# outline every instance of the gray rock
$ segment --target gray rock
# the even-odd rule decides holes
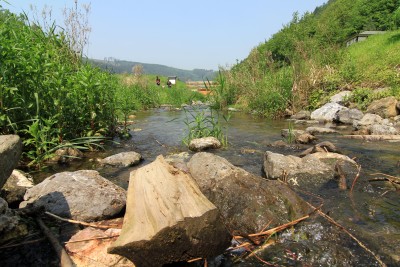
[[[288,156],[268,151],[265,154],[263,168],[267,178],[272,179],[281,179],[293,185],[297,185],[303,188],[312,188],[321,186],[336,176],[331,166],[327,165],[312,154],[306,156],[302,158],[290,155]]]
[[[374,114],[368,113],[364,115],[361,120],[358,121],[358,120],[353,121],[353,127],[356,129],[361,129],[361,128],[370,126],[376,124],[381,124],[382,122],[382,117],[379,117],[381,116]]]
[[[309,111],[303,110],[291,116],[291,119],[300,120],[309,120],[311,117],[311,112]]]
[[[10,176],[13,170],[17,165],[22,152],[22,143],[18,135],[0,135],[0,188],[2,188],[5,183]]]
[[[336,94],[330,98],[330,102],[334,103],[343,104],[345,100],[349,98],[352,94],[352,92],[350,91],[343,91],[337,94]]]
[[[336,117],[335,121],[346,124],[353,124],[353,121],[356,120],[360,120],[362,119],[364,115],[360,110],[356,109],[350,109],[346,108],[339,111],[338,112],[336,115]]]
[[[366,112],[376,114],[383,118],[387,118],[394,117],[398,115],[399,115],[398,110],[396,106],[398,102],[396,98],[392,96],[373,101],[368,107]]]
[[[66,172],[58,173],[47,178],[39,184],[27,190],[24,199],[25,201],[20,204],[20,208],[24,207],[31,202],[35,206],[44,206],[45,210],[60,216],[77,220],[86,221],[94,221],[107,219],[119,213],[125,205],[126,201],[126,191],[101,176],[97,171],[91,170],[82,170],[74,172]]]
[[[369,131],[371,135],[398,135],[399,133],[397,129],[391,126],[387,125],[381,125],[377,124],[369,127]]]
[[[206,137],[202,138],[192,139],[189,144],[189,149],[192,151],[201,151],[209,149],[216,149],[221,147],[222,145],[220,141],[217,138],[213,137]]]
[[[14,206],[19,204],[19,203],[23,201],[23,198],[28,188],[33,188],[34,184],[31,176],[29,178],[27,174],[23,172],[18,170],[14,170],[4,186],[3,187],[1,191],[1,197],[2,197],[7,201],[10,206]]]
[[[272,221],[272,225],[277,226],[303,216],[307,213],[309,208],[301,198],[286,185],[278,181],[272,180],[267,180],[255,175],[249,173],[244,170],[234,166],[225,159],[210,153],[201,152],[194,154],[188,164],[189,169],[192,176],[196,181],[204,195],[217,206],[229,228],[237,230],[243,233],[255,233],[263,229],[267,222]]]
[[[108,165],[116,167],[127,167],[134,166],[140,163],[142,157],[139,153],[132,151],[128,152],[124,152],[113,155],[100,160],[101,165]]]
[[[336,103],[328,103],[316,110],[311,113],[311,118],[312,120],[325,121],[332,122],[336,117],[336,113],[341,110],[345,108],[345,107]]]

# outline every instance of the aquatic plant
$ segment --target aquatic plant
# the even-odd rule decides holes
[[[215,115],[212,109],[195,110],[192,112],[186,109],[184,109],[186,117],[184,122],[187,128],[187,134],[183,141],[184,145],[188,145],[192,139],[207,137],[211,136],[217,138],[221,142],[223,146],[228,146],[227,125],[225,125],[229,122],[230,114],[226,115],[221,115],[217,112]],[[221,116],[226,124],[222,125]]]

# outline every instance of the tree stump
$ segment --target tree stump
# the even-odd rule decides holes
[[[202,194],[195,181],[187,174],[166,163],[163,157],[159,156],[155,161],[131,173],[128,191],[126,212],[120,238],[108,249],[108,253],[119,254],[129,259],[137,266],[162,266],[163,264],[188,260],[200,257],[205,258],[215,256],[222,253],[230,244],[230,235],[220,220],[220,214],[217,208]]]

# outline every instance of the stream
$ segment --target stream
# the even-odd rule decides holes
[[[340,134],[319,136],[317,142],[331,141],[343,154],[355,159],[361,166],[361,172],[352,194],[337,190],[337,184],[324,186],[317,192],[313,192],[324,199],[323,211],[327,213],[359,239],[370,249],[376,253],[389,266],[400,266],[400,205],[399,190],[395,189],[393,185],[387,182],[372,182],[367,180],[375,177],[373,173],[382,173],[393,176],[400,177],[400,164],[399,143],[384,142],[370,142],[343,138]],[[181,110],[172,110],[168,108],[162,108],[147,111],[137,112],[135,122],[130,126],[132,137],[128,140],[116,140],[119,144],[113,144],[104,151],[87,153],[86,159],[66,166],[56,166],[35,175],[35,181],[39,182],[55,172],[70,171],[81,169],[96,169],[106,178],[126,189],[128,185],[129,175],[131,171],[151,162],[160,154],[165,156],[185,152],[192,154],[182,143],[188,129],[185,123],[187,116],[196,111],[190,109],[185,112]],[[228,123],[223,122],[228,138],[228,148],[210,151],[226,159],[234,165],[257,175],[262,175],[263,154],[267,151],[271,151],[287,155],[296,155],[309,146],[292,145],[285,147],[270,146],[273,142],[282,140],[281,130],[289,127],[289,120],[268,120],[240,112],[232,112]],[[133,150],[141,154],[144,159],[139,166],[123,169],[108,167],[101,167],[95,159],[104,157],[121,152]],[[243,261],[233,265],[242,266],[262,266],[261,262],[256,263]],[[294,129],[302,130],[311,125],[302,125],[294,124]],[[336,259],[336,266],[346,266],[343,259]],[[283,265],[304,266],[298,263],[287,262]],[[351,128],[340,129],[340,133],[349,133]],[[358,266],[368,266],[368,258],[366,260]],[[315,234],[322,229],[315,229],[310,232]],[[340,242],[335,239],[330,242]]]

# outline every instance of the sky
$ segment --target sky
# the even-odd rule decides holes
[[[312,11],[326,2],[326,0],[204,0],[199,1],[193,0],[112,0],[78,0],[78,6],[90,3],[91,9],[88,18],[91,29],[88,47],[84,49],[84,54],[90,58],[101,59],[107,57],[144,63],[159,64],[187,70],[198,69],[209,69],[216,70],[220,67],[229,68],[238,61],[245,59],[253,48],[266,41],[292,19],[293,13],[297,11],[300,15]],[[35,6],[40,12],[44,6],[51,7],[52,17],[58,25],[63,25],[64,19],[61,11],[66,7],[73,7],[76,0],[7,0],[8,4],[2,3],[2,7],[18,14],[24,11],[29,17],[35,13],[30,10],[30,5]]]

